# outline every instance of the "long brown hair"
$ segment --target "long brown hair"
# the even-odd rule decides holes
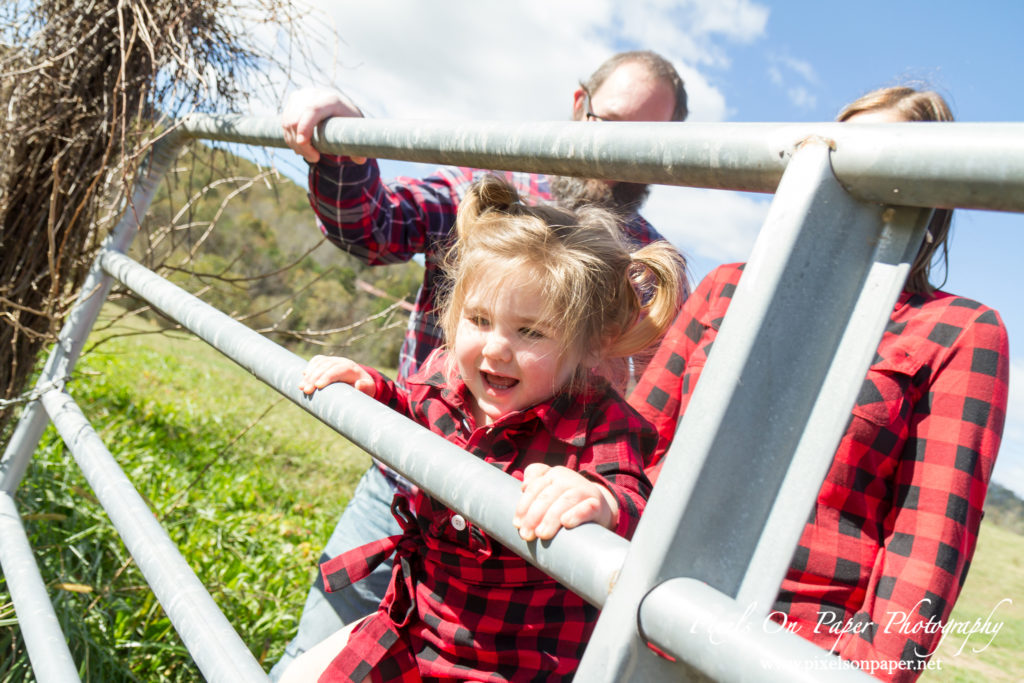
[[[870,112],[891,111],[907,122],[954,121],[953,115],[944,97],[933,91],[904,86],[877,89],[864,95],[844,107],[837,117],[837,121],[845,122],[857,115]],[[944,273],[948,272],[948,240],[953,214],[952,209],[939,208],[934,210],[925,238],[913,263],[904,288],[912,293],[929,294],[936,288],[930,283],[930,273],[936,252],[940,250]]]

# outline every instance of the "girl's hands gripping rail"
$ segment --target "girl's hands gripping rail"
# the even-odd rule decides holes
[[[562,528],[572,528],[588,522],[594,522],[613,530],[618,520],[618,504],[607,489],[575,471],[562,466],[554,467],[535,462],[525,469],[521,495],[513,521],[524,540],[549,540]],[[310,360],[300,379],[299,389],[308,395],[333,383],[343,382],[370,396],[374,395],[375,384],[371,375],[359,364],[345,357],[316,355]]]
[[[521,496],[512,521],[524,540],[549,540],[562,528],[573,528],[587,522],[595,522],[613,531],[618,521],[618,504],[608,489],[587,478],[578,472],[561,466],[553,467],[540,463],[533,463],[525,469]]]
[[[300,380],[299,387],[302,392],[308,395],[333,383],[340,382],[347,383],[368,396],[374,397],[375,384],[373,378],[362,366],[347,358],[341,357],[316,355],[309,361]]]

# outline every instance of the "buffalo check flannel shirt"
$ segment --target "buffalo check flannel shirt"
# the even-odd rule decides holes
[[[988,484],[1001,439],[1008,392],[1008,343],[1005,329],[996,311],[971,300],[938,291],[929,296],[901,294],[852,412],[850,420],[778,595],[775,617],[806,638],[850,661],[905,662],[906,669],[874,672],[885,680],[912,681],[937,645],[968,570],[975,547]],[[629,400],[659,430],[658,459],[664,454],[695,387],[743,270],[741,265],[723,265],[707,276],[689,299]],[[655,480],[660,461],[647,471]]]
[[[333,591],[365,576],[386,554],[396,553],[392,581],[379,611],[362,623],[320,681],[359,681],[368,673],[375,682],[434,678],[488,681],[560,681],[572,678],[597,617],[598,610],[492,539],[478,527],[422,493],[416,493],[410,504],[400,495],[392,506],[406,533],[357,548],[322,565],[325,585]],[[507,415],[491,425],[476,427],[467,405],[472,397],[460,379],[448,380],[445,353],[437,351],[403,389],[374,372],[377,399],[521,481],[525,467],[535,462],[566,466],[605,486],[614,495],[620,510],[615,533],[627,537],[633,534],[651,487],[642,467],[657,443],[657,433],[606,383],[575,396],[562,394],[526,410]]]
[[[423,363],[432,350],[441,346],[442,337],[434,311],[437,290],[441,283],[440,262],[449,245],[459,204],[474,181],[491,172],[511,183],[525,202],[536,204],[552,200],[548,176],[518,172],[496,172],[467,168],[443,167],[424,179],[400,178],[387,182],[381,180],[378,163],[372,159],[359,165],[344,157],[322,155],[320,161],[309,166],[309,198],[322,232],[329,241],[369,265],[383,265],[405,262],[422,253],[425,261],[424,280],[417,294],[399,357],[398,378],[400,384]],[[634,213],[625,220],[622,229],[632,244],[641,246],[663,238],[645,219]]]

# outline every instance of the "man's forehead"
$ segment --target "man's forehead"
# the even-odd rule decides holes
[[[608,119],[624,121],[670,121],[675,107],[675,94],[670,84],[656,78],[645,64],[639,62],[625,62],[617,67],[591,96],[594,113]]]

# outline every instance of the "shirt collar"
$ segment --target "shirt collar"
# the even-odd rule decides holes
[[[560,393],[547,400],[521,411],[503,416],[495,425],[504,428],[528,423],[537,419],[552,436],[572,446],[581,447],[586,443],[590,408],[603,394],[601,385],[587,387],[579,393]],[[430,386],[439,391],[442,399],[451,406],[459,409],[467,415],[471,415],[468,405],[472,398],[465,382],[455,370],[448,371],[446,353],[434,351],[424,364],[423,368],[410,379],[408,383]]]

